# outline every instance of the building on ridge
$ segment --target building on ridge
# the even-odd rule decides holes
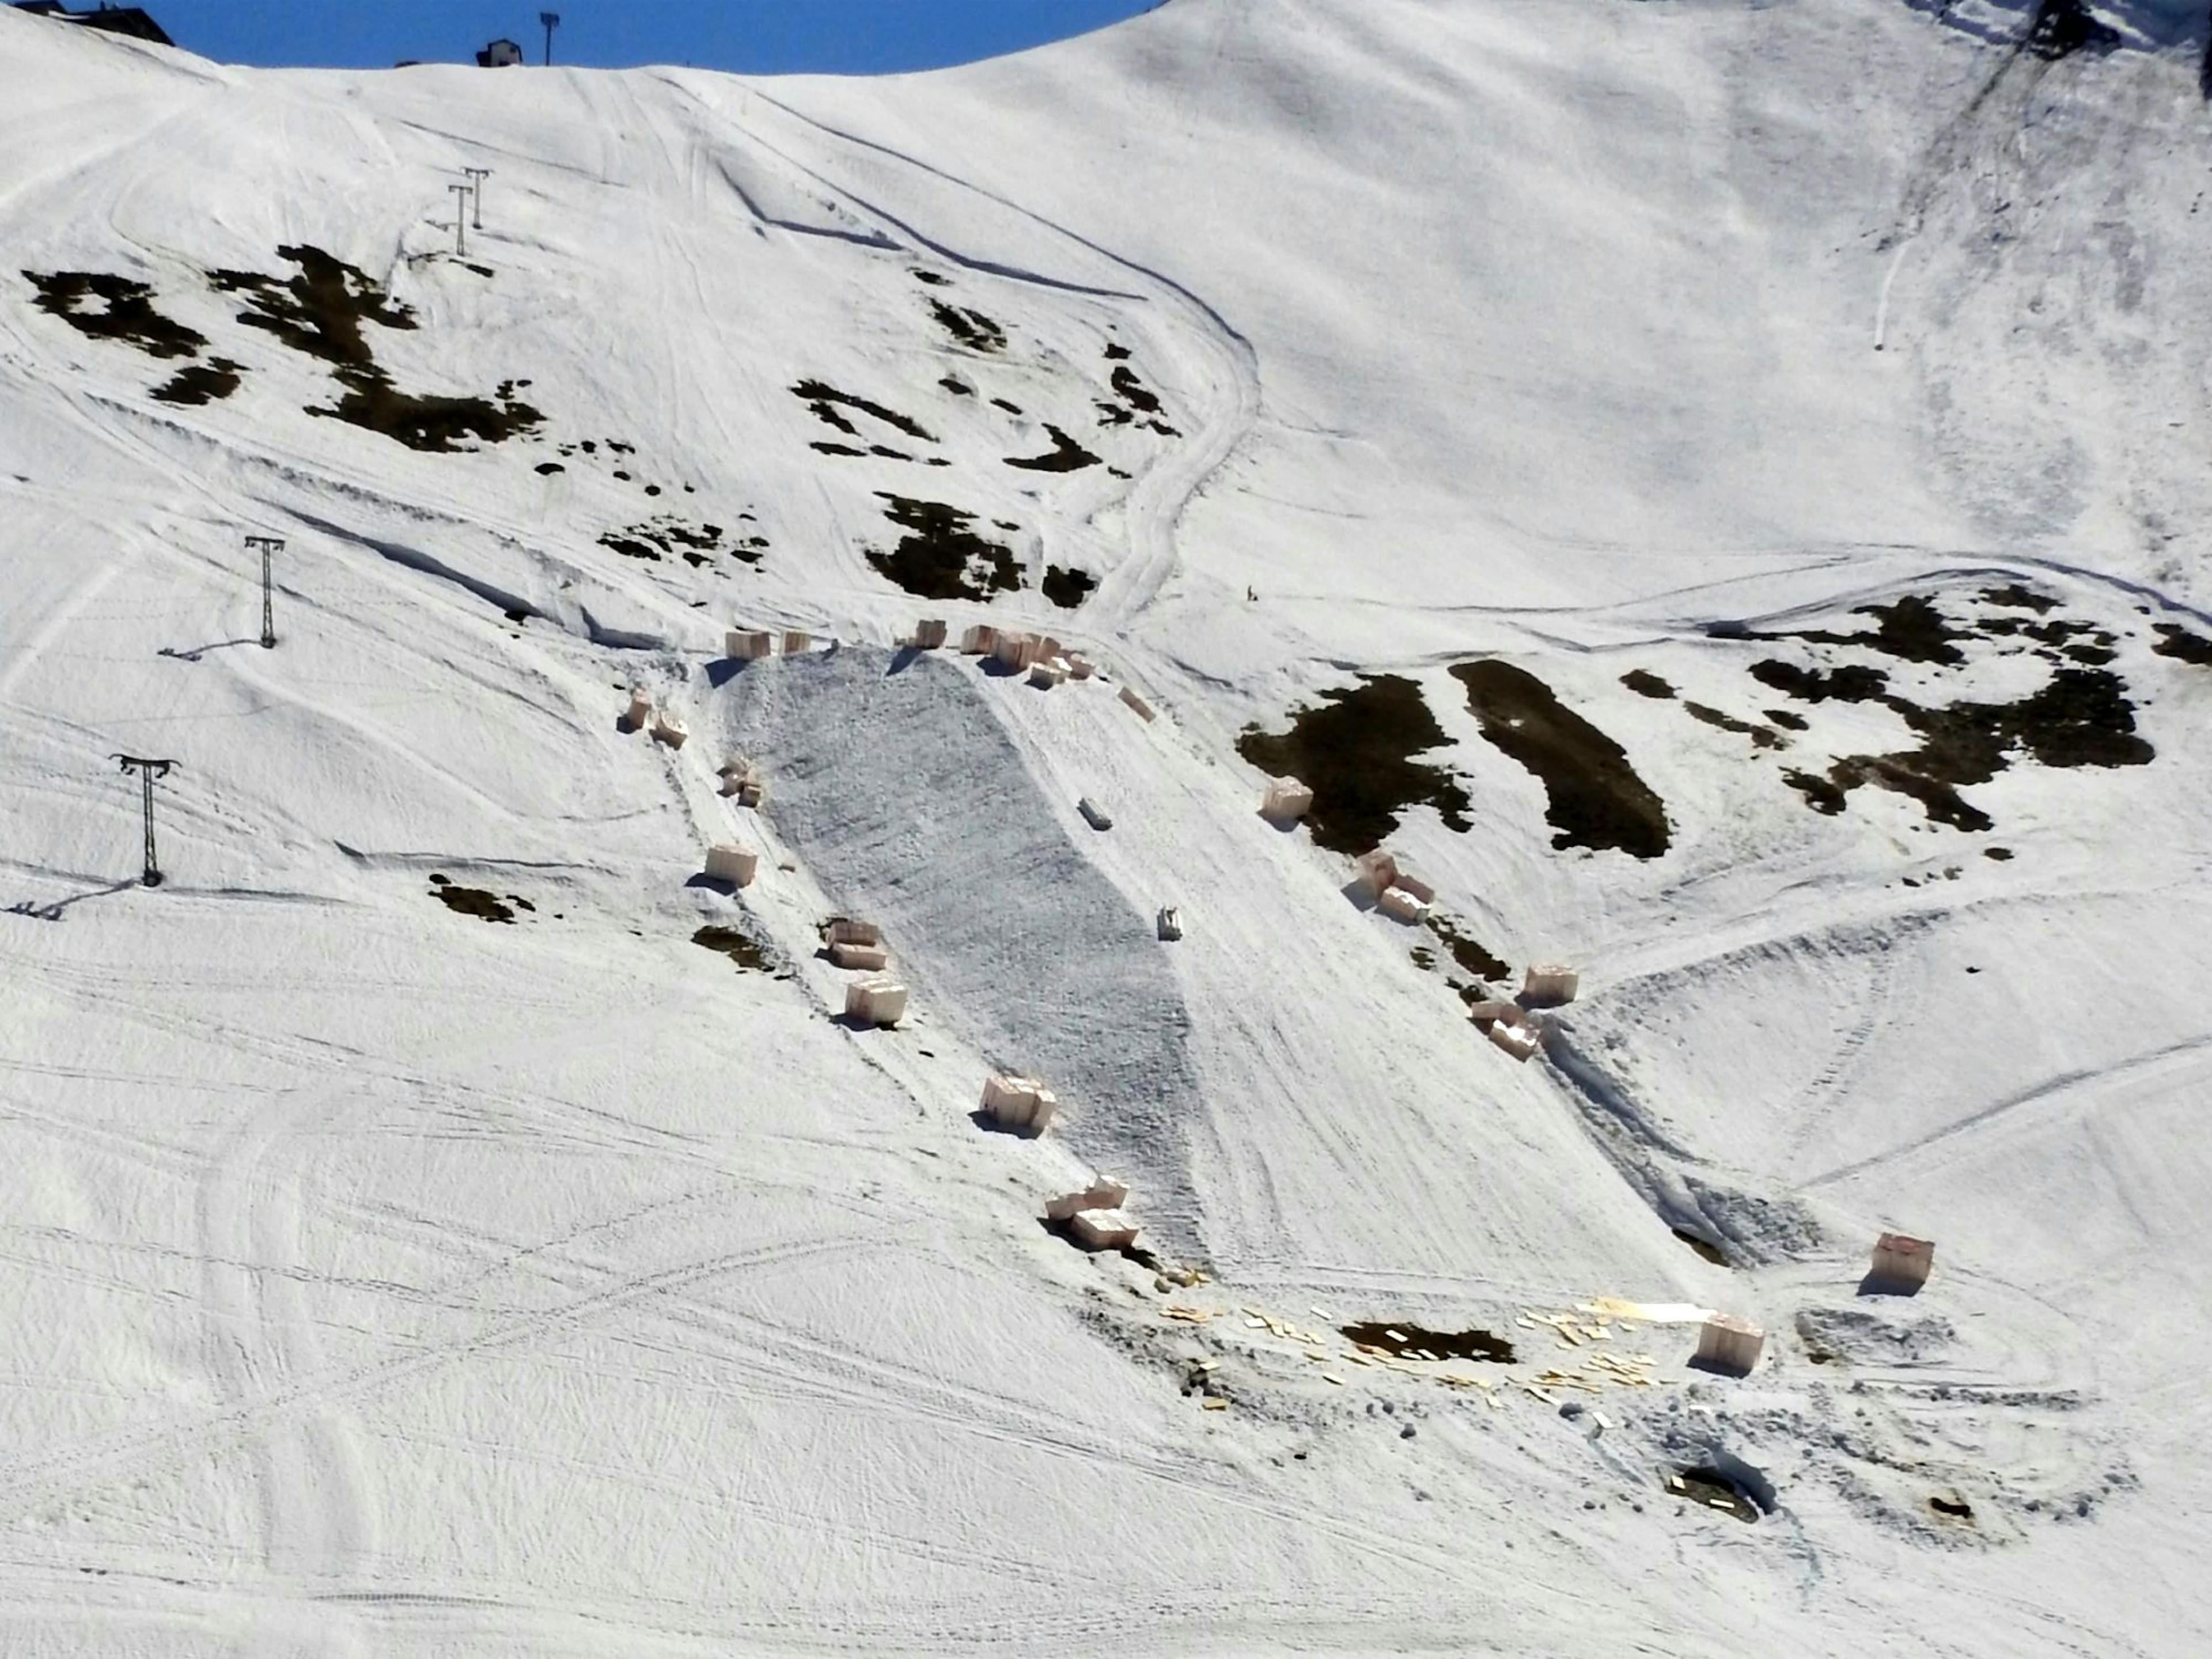
[[[510,39],[494,39],[475,54],[478,67],[495,68],[522,65],[525,61],[520,46]]]
[[[62,0],[15,0],[15,8],[27,14],[78,24],[86,27],[125,36],[167,46],[176,44],[144,9],[134,6],[113,6],[102,3],[94,10],[72,12],[66,9]]]

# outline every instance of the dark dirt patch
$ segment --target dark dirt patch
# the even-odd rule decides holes
[[[850,435],[858,435],[857,428],[838,411],[840,407],[849,408],[889,425],[918,441],[933,443],[938,440],[916,421],[871,399],[844,392],[816,379],[800,380],[790,388],[819,420]]]
[[[1945,1517],[1972,1522],[1974,1515],[1971,1504],[1962,1497],[1954,1492],[1932,1494],[1928,1501],[1931,1511]]]
[[[1121,361],[1128,359],[1132,355],[1129,349],[1117,343],[1109,343],[1104,347],[1103,355],[1108,361]]]
[[[1724,1251],[1710,1239],[1680,1226],[1669,1229],[1674,1237],[1710,1264],[1725,1268],[1732,1266]]]
[[[2178,624],[2161,623],[2154,625],[2154,631],[2159,637],[2151,648],[2154,653],[2199,666],[2212,667],[2212,641]]]
[[[1741,735],[1749,736],[1758,748],[1779,749],[1787,746],[1787,741],[1773,728],[1745,721],[1704,704],[1692,701],[1684,702],[1685,711],[1703,723]]]
[[[2119,32],[2096,19],[2089,11],[2084,0],[2042,0],[2025,43],[2026,50],[2047,61],[2059,61],[2078,52],[2109,52],[2121,45]]]
[[[204,336],[155,309],[151,285],[115,274],[64,271],[42,273],[24,270],[21,274],[37,290],[36,306],[88,337],[112,340],[134,346],[154,358],[163,360],[194,356],[208,343]],[[97,301],[100,309],[88,308]]]
[[[1019,590],[1019,570],[1009,549],[980,536],[971,528],[975,515],[945,504],[916,500],[878,491],[879,497],[889,503],[885,517],[909,532],[890,554],[871,550],[866,556],[872,567],[912,595],[933,599],[984,599],[994,592]]]
[[[1826,672],[1771,659],[1753,664],[1749,672],[1756,681],[1799,700],[1814,703],[1832,700],[1847,702],[1857,702],[1882,698],[1887,692],[1887,679],[1884,671],[1866,665],[1850,665]]]
[[[1669,1471],[1665,1477],[1666,1488],[1671,1494],[1729,1514],[1745,1523],[1754,1523],[1759,1519],[1759,1509],[1739,1485],[1721,1469],[1710,1466],[1689,1466]]]
[[[1659,675],[1637,668],[1620,676],[1620,683],[1626,688],[1645,697],[1655,699],[1670,699],[1677,696],[1674,688]]]
[[[230,360],[216,356],[206,363],[186,366],[150,394],[155,400],[176,405],[198,406],[230,396],[241,383],[242,365]]]
[[[441,873],[434,873],[429,878],[432,893],[454,912],[495,923],[513,924],[515,920],[515,910],[489,890],[459,886]]]
[[[2063,651],[2064,654],[2080,660],[2082,651],[2102,652],[2102,656],[2092,661],[2111,660],[2114,653],[2110,648],[2115,641],[2111,634],[2092,623],[2058,617],[2033,622],[2015,616],[1985,619],[1979,624],[1981,633],[1994,637],[2018,637]],[[2089,642],[2086,647],[2075,641],[2085,640]]]
[[[2151,745],[2136,734],[2134,708],[2123,680],[2106,669],[2116,657],[2114,635],[2092,623],[2051,615],[2058,601],[2018,583],[1982,591],[1979,600],[2014,614],[1981,617],[1972,630],[1954,629],[1932,601],[1917,595],[1854,613],[1875,616],[1880,624],[1873,632],[1849,635],[1809,629],[1783,637],[1880,650],[1905,660],[1957,665],[1967,660],[1957,644],[1975,636],[2028,640],[2057,670],[2039,691],[2008,703],[1961,702],[1929,708],[1892,691],[1886,672],[1861,664],[1826,670],[1765,659],[1749,670],[1755,679],[1801,702],[1875,702],[1894,712],[1921,740],[1912,750],[1838,757],[1821,773],[1792,769],[1783,777],[1816,811],[1841,813],[1850,791],[1871,783],[1917,800],[1932,822],[1973,832],[1993,827],[1988,814],[1962,798],[1960,789],[1988,781],[2021,757],[2057,768],[2137,766],[2155,757]]]
[[[1100,458],[1087,450],[1055,425],[1047,422],[1046,432],[1055,446],[1051,452],[1040,456],[1005,458],[1005,465],[1021,470],[1054,472],[1069,472],[1097,465]]]
[[[912,268],[909,273],[918,281],[931,286],[949,286],[951,279],[939,273],[919,268]]]
[[[564,472],[566,468],[559,462],[549,461],[538,465],[534,470],[539,476],[550,476]]]
[[[1361,676],[1357,684],[1324,693],[1321,702],[1294,712],[1290,731],[1271,735],[1249,727],[1237,741],[1239,756],[1269,775],[1295,777],[1314,791],[1314,804],[1305,820],[1317,845],[1354,856],[1378,845],[1398,827],[1402,813],[1414,805],[1431,805],[1455,831],[1469,830],[1471,802],[1450,772],[1412,758],[1445,744],[1446,738],[1414,681],[1400,676]]]
[[[1426,925],[1445,947],[1457,964],[1465,972],[1489,983],[1502,983],[1510,976],[1510,965],[1463,931],[1448,916],[1432,909],[1425,920]]]
[[[1112,387],[1128,405],[1139,412],[1152,415],[1161,414],[1163,406],[1158,397],[1145,386],[1133,369],[1125,363],[1116,367],[1109,378]]]
[[[1161,418],[1163,405],[1158,396],[1146,387],[1128,363],[1119,362],[1109,378],[1111,387],[1124,402],[1120,405],[1101,400],[1097,404],[1103,425],[1116,426],[1135,422],[1163,436],[1179,436],[1178,430]]]
[[[2039,614],[2046,613],[2058,605],[2058,599],[2019,583],[2012,584],[1982,591],[1978,596],[1984,603],[1997,606],[2029,610]]]
[[[913,461],[915,457],[884,445],[870,445],[868,453],[874,456],[903,461]]]
[[[939,383],[940,386],[957,396],[970,397],[975,395],[974,389],[955,376],[948,375],[941,378]]]
[[[1785,774],[1785,780],[1805,793],[1816,811],[1838,811],[1848,792],[1870,782],[1919,800],[1931,821],[1972,832],[1993,828],[1993,819],[1959,795],[1959,789],[1988,781],[2021,755],[2055,769],[2142,765],[2155,758],[2152,744],[2136,734],[2133,705],[2119,677],[2098,668],[2059,668],[2040,690],[2011,703],[1960,702],[1928,709],[1893,696],[1881,699],[1923,738],[1919,749],[1882,755],[1840,757],[1830,768],[1824,785],[1803,773]]]
[[[1019,416],[1024,412],[1019,406],[1003,398],[994,398],[990,400],[993,405],[1005,411]]]
[[[1562,704],[1540,679],[1511,664],[1492,659],[1455,665],[1449,672],[1462,684],[1484,738],[1545,783],[1548,799],[1547,822],[1554,826],[1554,848],[1616,849],[1644,860],[1661,856],[1669,846],[1670,831],[1662,801],[1638,777],[1620,746]]]
[[[1795,732],[1804,732],[1809,729],[1809,724],[1803,716],[1789,710],[1770,708],[1763,711],[1769,721],[1778,726]]]
[[[1040,588],[1044,597],[1059,608],[1072,609],[1079,607],[1097,586],[1097,579],[1080,568],[1049,565]]]
[[[1364,1322],[1341,1326],[1339,1331],[1347,1340],[1401,1356],[1417,1351],[1440,1358],[1466,1359],[1509,1364],[1516,1362],[1513,1343],[1486,1330],[1474,1328],[1458,1332],[1438,1332],[1410,1323]]]
[[[1007,341],[1003,329],[993,319],[979,311],[956,307],[939,299],[931,301],[933,317],[957,343],[979,351],[994,354],[1003,349]]]
[[[691,943],[729,957],[741,970],[769,971],[770,964],[763,948],[747,933],[734,928],[712,925],[701,927],[693,934]]]
[[[295,350],[328,363],[344,393],[334,408],[307,410],[383,434],[416,450],[439,453],[496,442],[534,430],[543,421],[539,412],[514,396],[516,382],[505,382],[492,398],[411,394],[400,391],[377,362],[362,331],[365,322],[395,330],[414,330],[414,313],[366,274],[312,245],[280,246],[277,255],[296,266],[296,274],[287,280],[252,272],[218,270],[210,277],[215,290],[249,295],[240,322],[270,333]]]
[[[1856,646],[1910,662],[1955,665],[1966,660],[1957,644],[1968,637],[1966,631],[1954,628],[1930,600],[1921,595],[1906,595],[1890,604],[1858,607],[1850,614],[1874,617],[1878,624],[1874,629],[1850,635],[1817,629],[1756,631],[1735,623],[1716,623],[1707,630],[1712,637],[1765,641],[1790,639],[1836,646]]]
[[[374,368],[374,352],[362,331],[364,322],[398,331],[413,331],[417,325],[411,308],[391,298],[379,283],[356,268],[309,245],[286,245],[276,249],[279,257],[297,267],[297,274],[288,279],[251,271],[218,270],[210,274],[210,286],[216,293],[243,293],[251,296],[240,322],[270,333],[291,349],[338,367]]]
[[[760,556],[753,542],[725,547],[723,527],[707,522],[694,526],[676,517],[665,515],[623,530],[605,532],[598,539],[599,544],[628,557],[658,562],[665,555],[678,552],[696,567],[714,554],[726,553],[748,564],[758,563]]]
[[[824,441],[813,441],[809,447],[821,453],[848,457],[865,458],[870,453],[865,448]]]
[[[1847,799],[1845,789],[1827,778],[1791,768],[1783,772],[1784,781],[1804,795],[1808,805],[1815,811],[1831,816],[1840,814],[1845,808]]]

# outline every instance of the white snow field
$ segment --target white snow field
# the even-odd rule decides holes
[[[2202,6],[1863,0],[1175,0],[1120,28],[924,77],[756,81],[683,70],[249,72],[0,9],[0,1653],[99,1656],[1422,1651],[1546,1655],[2199,1655],[2212,1471],[2202,1357],[2212,1332],[2212,409],[2201,341],[2212,297]],[[924,617],[1048,632],[1101,671],[1054,687],[901,638]],[[824,922],[878,921],[910,1008],[895,1028],[848,1020]],[[1582,980],[1522,1065],[1468,1011],[1555,961]],[[1140,1246],[1090,1253],[1040,1214],[1097,1173],[1125,1177]],[[1766,1333],[1749,1376],[1692,1368],[1695,1324],[1640,1320],[1598,1298],[1738,1314]],[[1352,855],[1382,842],[1436,890],[1431,921],[1394,921],[1353,884]],[[975,1115],[991,1071],[1039,1076],[1062,1103],[1042,1136],[1001,1133]],[[1935,1274],[1915,1297],[1861,1284],[1881,1231],[1934,1239]],[[141,886],[140,785],[118,754],[176,763],[155,785],[161,884]],[[729,628],[805,631],[811,650],[727,661]],[[635,685],[688,730],[680,747],[617,724]],[[1270,775],[1316,788],[1303,825],[1257,816]],[[252,534],[283,538],[267,650]],[[741,890],[700,875],[722,842],[762,855]],[[491,169],[463,252],[447,185]],[[757,809],[718,788],[735,757],[766,779]]]

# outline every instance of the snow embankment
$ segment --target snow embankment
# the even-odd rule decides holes
[[[1146,1225],[1188,1249],[1198,1234],[1182,1136],[1200,1095],[1188,1050],[1190,1019],[1152,926],[1073,845],[968,672],[932,655],[897,659],[879,649],[848,648],[753,665],[734,676],[718,713],[731,745],[766,764],[773,781],[766,809],[777,830],[842,910],[881,923],[916,994],[997,1066],[1045,1078],[1065,1103],[1057,1133],[1102,1169],[1125,1176],[1139,1195]]]

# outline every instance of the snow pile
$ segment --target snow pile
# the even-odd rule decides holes
[[[1096,1165],[1129,1170],[1155,1232],[1169,1232],[1187,1255],[1200,1247],[1183,1138],[1200,1089],[1188,1049],[1189,1018],[1150,925],[1082,854],[1048,801],[966,668],[941,658],[859,648],[749,668],[731,684],[724,730],[734,747],[763,758],[778,780],[768,816],[837,909],[881,918],[920,999],[997,1069],[1049,1078],[1064,1102],[1054,1130]]]

